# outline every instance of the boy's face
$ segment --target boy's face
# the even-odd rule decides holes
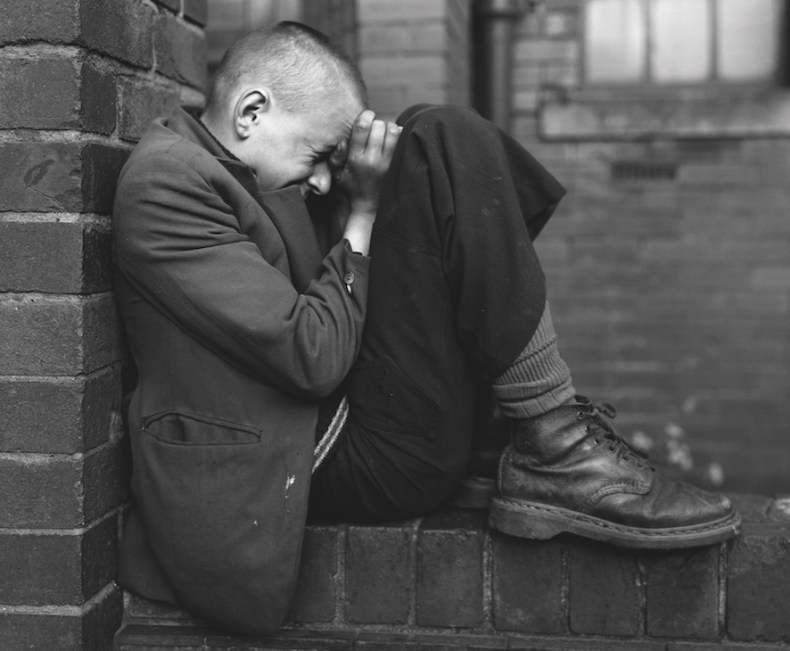
[[[273,105],[261,116],[239,157],[255,171],[260,189],[264,191],[274,190],[290,186],[298,186],[305,198],[309,193],[326,194],[331,186],[333,173],[342,162],[338,160],[336,151],[339,144],[348,138],[353,122],[364,107],[350,95],[328,104],[308,108],[300,112],[290,112]]]

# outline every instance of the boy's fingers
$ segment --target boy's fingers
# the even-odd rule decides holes
[[[387,133],[387,127],[385,121],[377,119],[373,121],[368,138],[367,145],[368,152],[372,154],[380,154],[384,147],[385,138]]]
[[[387,127],[384,145],[382,152],[385,158],[391,159],[402,129],[400,126],[392,122],[387,123]]]
[[[356,152],[364,150],[367,144],[372,123],[374,119],[374,112],[369,110],[364,110],[357,118],[353,126],[349,140],[349,153]]]
[[[348,152],[348,148],[347,141],[344,140],[339,142],[334,151],[330,155],[329,160],[332,167],[336,170],[342,169],[345,164]]]

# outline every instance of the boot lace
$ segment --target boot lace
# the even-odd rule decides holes
[[[576,400],[580,408],[576,419],[580,421],[587,421],[586,430],[592,434],[594,442],[598,444],[605,443],[608,449],[616,454],[618,458],[642,468],[649,466],[647,456],[635,448],[617,433],[613,426],[607,419],[614,419],[617,413],[615,408],[610,402],[594,402],[584,396],[576,396]]]

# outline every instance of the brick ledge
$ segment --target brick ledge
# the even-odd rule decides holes
[[[742,534],[735,542],[704,548],[666,552],[624,550],[565,535],[546,542],[519,540],[487,529],[484,512],[446,509],[423,519],[372,526],[312,522],[307,528],[300,584],[288,623],[276,638],[258,639],[230,636],[204,626],[179,609],[126,595],[124,622],[114,641],[116,651],[243,649],[249,650],[302,649],[493,649],[706,651],[710,649],[751,649],[755,651],[790,648],[790,515],[787,500],[738,495],[732,496],[745,521]]]

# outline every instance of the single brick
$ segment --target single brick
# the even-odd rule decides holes
[[[420,528],[417,546],[417,623],[422,626],[453,627],[477,627],[483,622],[483,555],[485,518],[483,513],[450,511],[443,512],[426,519]]]
[[[349,526],[347,533],[346,545],[345,610],[347,621],[357,623],[405,624],[409,618],[413,580],[413,556],[412,531],[410,523],[376,526]]]
[[[94,212],[107,214],[111,212],[114,200],[116,183],[121,170],[129,155],[129,151],[110,146],[92,143],[85,145],[82,151],[82,180],[81,185],[82,211]]]
[[[736,540],[730,555],[727,590],[727,631],[732,639],[747,641],[759,640],[772,641],[790,641],[790,618],[787,613],[790,602],[790,531],[790,523],[745,523],[741,534]]]
[[[363,56],[373,53],[381,54],[386,53],[396,54],[410,49],[412,45],[410,26],[401,24],[391,25],[378,25],[361,26],[358,35],[359,49]]]
[[[0,70],[0,95],[14,98],[0,116],[0,128],[77,129],[108,134],[114,130],[115,120],[115,83],[112,75],[102,72],[89,62],[79,66],[78,54],[53,57],[46,56],[26,59],[18,57],[7,59]]]
[[[117,563],[117,518],[108,518],[86,531],[71,532],[60,535],[28,532],[22,533],[0,532],[0,603],[8,605],[80,605],[113,580]]]
[[[106,72],[89,63],[85,63],[82,67],[81,74],[81,86],[80,99],[81,103],[80,122],[83,130],[103,134],[110,134],[114,131],[116,122],[116,88],[114,75]]]
[[[81,587],[81,561],[80,546],[82,534],[51,535],[30,533],[0,533],[0,603],[11,605],[82,604],[85,600]]]
[[[117,177],[128,155],[126,150],[94,143],[84,144],[79,143],[33,142],[15,143],[0,143],[0,211],[63,212],[94,212],[107,213],[111,211]]]
[[[7,452],[11,451],[69,453],[80,451],[82,447],[82,408],[84,392],[84,381],[80,378],[40,380],[21,380],[0,378],[0,404],[4,405],[0,413],[0,451]]]
[[[111,289],[110,231],[107,227],[69,222],[13,222],[0,222],[0,257],[5,263],[0,269],[0,291],[12,291],[16,292],[35,291],[51,293],[82,293]]]
[[[543,63],[559,60],[573,62],[577,60],[579,49],[579,43],[575,40],[562,40],[547,39],[543,40],[523,40],[517,41],[514,50],[514,62],[534,62],[539,61]]]
[[[73,375],[91,372],[121,359],[121,353],[116,306],[110,293],[87,299],[33,295],[10,295],[0,296],[0,373],[11,375]]]
[[[568,540],[569,572],[570,629],[576,634],[613,635],[636,635],[641,632],[641,602],[637,558],[636,552],[589,541]]]
[[[123,368],[117,364],[87,375],[85,382],[84,397],[82,404],[82,450],[89,450],[108,441],[110,437],[119,435],[122,425],[120,418]]]
[[[120,409],[120,368],[108,368],[90,375],[73,378],[26,379],[14,378],[0,378],[0,403],[5,406],[0,412],[0,451],[13,452],[74,453],[85,451],[106,441],[110,434],[112,414]]]
[[[3,60],[0,69],[0,96],[14,99],[3,103],[4,108],[0,115],[0,128],[8,129],[23,128],[52,129],[69,129],[78,128],[80,123],[80,70],[75,55],[68,57],[25,59],[16,57]]]
[[[774,644],[769,643],[763,644],[752,642],[746,643],[728,642],[697,642],[675,641],[667,641],[666,648],[662,651],[781,651],[787,647],[785,646],[778,647]]]
[[[377,55],[364,57],[360,63],[361,72],[371,86],[384,87],[410,86],[427,87],[444,84],[447,80],[448,68],[443,55],[407,56],[387,56]]]
[[[646,617],[647,633],[654,636],[669,637],[716,638],[719,634],[719,545],[702,548],[671,552],[646,553],[643,557],[646,581],[647,611]]]
[[[0,210],[11,211],[64,211],[69,212],[78,210],[82,207],[80,182],[81,174],[81,147],[76,143],[31,142],[27,143],[0,143]]]
[[[131,454],[127,437],[115,439],[91,452],[84,457],[82,476],[83,494],[82,508],[85,521],[89,522],[102,517],[108,512],[120,506],[127,499],[131,476]]]
[[[121,341],[119,316],[113,296],[109,293],[87,298],[83,304],[82,332],[81,337],[83,356],[82,371],[88,373],[122,360],[123,356]]]
[[[580,27],[580,16],[578,11],[550,11],[545,14],[543,24],[543,31],[544,35],[552,38],[569,37],[577,37]]]
[[[83,368],[81,331],[83,306],[81,300],[74,297],[59,297],[16,295],[0,295],[0,373],[11,375],[74,375],[81,372]]]
[[[89,528],[82,537],[80,555],[82,561],[81,584],[81,591],[85,598],[91,598],[102,590],[106,586],[114,581],[118,562],[118,524],[119,520],[115,515],[110,515]]]
[[[379,24],[362,26],[358,32],[359,48],[363,58],[370,54],[381,55],[387,53],[398,57],[407,51],[411,54],[432,52],[437,53],[446,53],[448,46],[448,31],[446,25],[441,22],[427,22],[419,25],[407,24]]]
[[[80,0],[81,42],[88,47],[117,58],[136,66],[147,68],[153,64],[152,30],[151,26],[155,15],[154,7],[138,0],[123,2],[107,2],[103,0]]]
[[[155,23],[154,45],[156,52],[156,58],[157,70],[164,75],[177,81],[186,83],[201,89],[205,87],[207,74],[205,38],[201,32],[173,16],[168,14],[160,14]]]
[[[131,618],[162,621],[166,620],[176,624],[195,623],[198,621],[193,618],[184,610],[175,605],[164,602],[149,600],[129,592],[124,592],[124,613]]]
[[[444,18],[447,14],[447,3],[443,0],[400,0],[396,3],[389,0],[367,0],[357,3],[357,17],[359,22],[365,24],[383,22],[401,22],[405,19],[418,24],[426,20]]]
[[[103,292],[113,288],[112,275],[112,239],[110,229],[104,225],[96,224],[89,224],[84,227],[82,234],[82,258],[81,281],[79,292],[85,294]]]
[[[173,625],[161,625],[141,623],[125,623],[123,627],[118,631],[112,647],[113,651],[164,651],[168,649],[177,649],[177,651],[206,651],[217,648],[233,649],[234,647],[240,651],[246,646],[237,646],[231,636],[218,634],[210,637],[206,634],[211,632],[203,626]],[[266,649],[259,647],[261,651]]]
[[[786,265],[775,265],[771,266],[761,266],[753,270],[750,275],[750,282],[753,287],[758,290],[777,290],[786,291],[790,290],[790,266]]]
[[[208,19],[208,4],[207,0],[184,0],[183,13],[185,18],[201,26],[205,26]]]
[[[0,456],[0,528],[32,528],[63,529],[79,527],[99,518],[122,503],[126,497],[130,473],[128,441],[124,438],[102,446],[84,457],[76,456],[20,454]]]
[[[299,577],[293,602],[287,620],[297,622],[331,622],[334,618],[336,610],[336,577],[339,570],[339,551],[338,546],[339,528],[335,526],[308,525],[305,531]]]
[[[22,3],[11,0],[2,3],[3,19],[0,23],[0,45],[33,41],[41,41],[53,43],[70,43],[75,41],[80,31],[79,20],[76,3],[72,2],[52,2],[52,0],[28,0]]]
[[[516,631],[539,634],[562,634],[567,632],[567,607],[563,599],[562,546],[555,541],[548,542],[525,540],[492,532],[493,556],[493,573],[494,625],[497,630]]]
[[[511,651],[641,651],[666,651],[664,642],[649,640],[637,639],[619,640],[611,638],[591,638],[519,636],[509,638],[509,644],[507,648]]]
[[[177,89],[163,86],[152,86],[149,80],[143,78],[125,77],[119,79],[118,87],[120,104],[119,119],[119,136],[125,140],[138,141],[153,118],[169,114],[181,101]]]
[[[11,611],[0,611],[0,648],[5,650],[38,649],[76,649],[102,651],[112,649],[114,636],[120,624],[122,612],[122,597],[120,589],[109,589],[87,609],[82,609],[74,614],[22,614]]]
[[[0,457],[0,527],[39,528],[65,528],[78,527],[84,523],[82,512],[81,460],[70,457],[19,454],[9,457]]]
[[[438,633],[392,632],[362,631],[357,633],[350,646],[341,648],[356,651],[483,651],[498,649],[509,649],[508,640],[484,635]],[[535,647],[529,647],[534,651]],[[311,649],[315,647],[305,647]]]

